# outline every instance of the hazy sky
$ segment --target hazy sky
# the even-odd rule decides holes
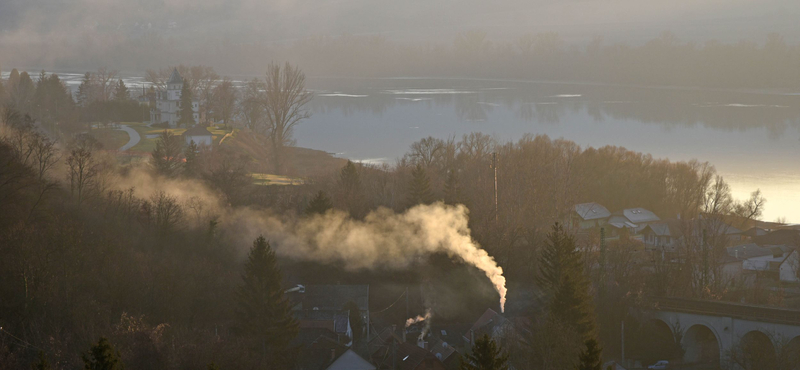
[[[168,34],[252,38],[264,41],[280,41],[317,35],[358,34],[382,34],[394,39],[410,41],[433,40],[450,41],[455,33],[470,29],[483,29],[493,38],[515,37],[520,34],[558,30],[566,40],[581,41],[596,35],[604,35],[608,40],[634,42],[642,41],[666,30],[672,31],[682,39],[702,41],[712,39],[731,41],[745,38],[763,42],[763,36],[770,32],[781,32],[790,43],[799,40],[797,21],[800,17],[800,1],[794,0],[513,0],[492,2],[483,0],[166,0],[0,0],[0,40],[17,42],[37,40],[41,38],[78,38],[98,32],[135,36],[147,29]]]

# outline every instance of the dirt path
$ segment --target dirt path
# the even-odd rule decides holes
[[[130,139],[128,143],[127,143],[118,150],[120,151],[125,151],[133,147],[138,144],[141,139],[139,133],[135,130],[126,125],[121,125],[119,130],[125,131],[129,135]]]

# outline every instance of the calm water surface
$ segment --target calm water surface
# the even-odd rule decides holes
[[[493,135],[499,139],[516,141],[525,134],[542,134],[574,141],[584,147],[614,145],[672,160],[697,160],[711,162],[731,185],[735,197],[744,199],[755,189],[761,189],[768,200],[763,219],[770,220],[785,216],[789,222],[800,222],[800,93],[766,93],[660,88],[653,88],[459,79],[417,79],[413,78],[367,79],[310,78],[307,85],[316,94],[311,104],[312,116],[295,130],[298,146],[324,150],[351,159],[372,162],[392,162],[404,154],[411,143],[427,136],[445,138],[477,131]],[[122,73],[128,87],[135,91],[145,85],[140,73]],[[76,89],[83,73],[57,72],[70,88]]]

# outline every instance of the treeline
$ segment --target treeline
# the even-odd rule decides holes
[[[6,81],[0,80],[0,106],[7,106],[22,116],[38,122],[52,134],[69,133],[85,130],[89,124],[128,121],[141,121],[149,119],[149,108],[133,99],[127,87],[122,80],[118,78],[117,72],[102,68],[95,73],[86,73],[75,97],[57,74],[47,74],[43,70],[35,80],[26,72],[13,69]]]
[[[593,82],[641,85],[690,86],[729,88],[780,88],[795,89],[800,86],[800,74],[796,73],[796,66],[800,64],[800,45],[788,44],[779,34],[771,34],[761,43],[746,41],[727,43],[711,40],[704,42],[686,42],[668,32],[641,45],[606,42],[599,36],[585,46],[570,45],[556,33],[525,34],[514,40],[496,40],[484,31],[468,31],[459,35],[450,43],[413,44],[396,41],[383,36],[362,36],[316,37],[283,44],[269,44],[205,40],[201,43],[183,43],[159,34],[149,33],[121,42],[110,52],[100,49],[61,59],[61,65],[85,66],[101,60],[128,70],[135,70],[147,65],[151,68],[169,64],[174,60],[193,60],[234,73],[263,74],[263,60],[293,60],[311,76],[432,77],[466,77]],[[72,50],[87,50],[77,44]],[[14,55],[13,46],[9,46],[8,55]],[[43,47],[42,54],[52,49]]]

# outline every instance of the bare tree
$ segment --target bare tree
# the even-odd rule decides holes
[[[96,79],[96,85],[99,91],[100,100],[107,101],[111,99],[112,94],[114,90],[114,85],[118,75],[118,70],[109,70],[105,67],[103,67],[98,69],[96,73],[92,77]]]
[[[213,101],[211,105],[215,118],[221,119],[226,126],[229,124],[235,112],[238,95],[237,91],[230,79],[226,78],[214,88],[212,93]]]
[[[255,132],[266,134],[263,128],[264,108],[262,103],[264,99],[264,92],[266,88],[263,82],[255,78],[250,81],[248,81],[243,91],[239,108],[241,116],[241,119],[246,127]]]
[[[272,62],[268,67],[265,82],[266,91],[264,95],[264,105],[266,130],[271,146],[271,153],[275,172],[280,175],[283,171],[283,157],[284,147],[293,145],[293,130],[300,121],[309,117],[310,113],[305,107],[313,95],[305,89],[305,76],[303,72],[287,63],[283,67]]]
[[[101,163],[97,159],[94,152],[101,147],[95,138],[87,134],[79,134],[71,145],[70,153],[67,159],[68,171],[68,178],[70,182],[70,189],[71,193],[76,199],[79,204],[83,202],[95,185],[97,176],[101,167]]]

